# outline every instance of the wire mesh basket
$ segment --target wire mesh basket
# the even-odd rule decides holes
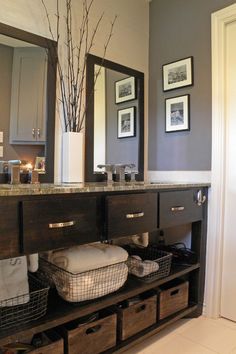
[[[143,267],[144,263],[146,260],[155,262],[159,265],[158,270],[152,272],[144,276],[140,276],[139,279],[146,281],[151,281],[159,279],[168,276],[170,272],[171,266],[172,257],[172,253],[160,250],[156,248],[151,246],[144,248],[133,247],[129,246],[125,246],[125,248],[129,254],[129,256],[137,256],[141,258],[141,260],[135,259],[134,258],[135,262],[133,262],[133,258],[129,257],[127,264],[129,268],[129,272],[134,275],[134,273],[136,277],[139,269]],[[133,268],[136,267],[136,269]]]
[[[0,301],[0,328],[5,329],[17,326],[22,323],[26,323],[32,320],[35,320],[45,315],[47,310],[47,303],[49,287],[44,283],[31,274],[30,273],[28,277],[29,285],[29,293],[12,298],[7,300]]]
[[[69,302],[78,302],[90,300],[104,296],[117,290],[123,286],[128,276],[128,268],[124,261],[122,262],[100,268],[79,273],[72,273],[59,267],[40,257],[39,268],[40,272],[45,275],[46,279],[54,283],[58,293],[63,299]]]

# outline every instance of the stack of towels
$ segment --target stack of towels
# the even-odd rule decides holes
[[[67,301],[74,302],[89,300],[100,297],[115,291],[122,287],[127,279],[128,275],[128,268],[125,263],[128,257],[128,253],[121,247],[107,244],[96,243],[96,244],[83,245],[47,253],[47,260],[58,267],[59,267],[57,271],[54,266],[48,271],[52,273],[52,277],[58,292],[61,297]],[[60,269],[67,271],[65,272],[61,271]]]

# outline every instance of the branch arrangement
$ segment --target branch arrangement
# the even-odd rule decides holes
[[[104,15],[104,13],[102,13],[91,32],[90,34],[89,18],[92,6],[95,0],[83,0],[82,21],[79,30],[79,39],[75,41],[73,33],[72,6],[73,0],[65,0],[66,11],[65,18],[66,38],[63,44],[65,49],[66,63],[63,65],[58,55],[57,64],[60,89],[60,96],[59,100],[62,105],[65,131],[78,132],[82,131],[87,108],[85,104],[85,79],[87,55],[91,50],[94,45],[95,38]],[[41,0],[46,14],[49,30],[53,40],[60,42],[60,33],[61,19],[59,7],[59,0],[56,0],[56,38],[53,33],[49,14],[44,0]],[[103,57],[104,60],[109,43],[113,34],[113,29],[117,17],[116,15],[111,24],[109,34],[104,44]],[[94,82],[94,87],[100,72],[101,68],[95,75]]]

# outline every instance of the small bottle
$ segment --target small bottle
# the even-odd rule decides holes
[[[158,244],[161,245],[165,245],[165,241],[164,232],[163,230],[160,230],[160,232],[158,240]]]

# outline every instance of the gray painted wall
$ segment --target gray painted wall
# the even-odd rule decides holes
[[[138,142],[139,136],[139,125],[138,116],[139,118],[138,104],[137,100],[128,101],[123,103],[115,104],[115,82],[127,77],[127,75],[108,69],[106,69],[106,136],[106,163],[133,163],[138,167],[138,156],[139,146]],[[119,139],[117,136],[117,124],[118,110],[127,108],[135,106],[136,108],[136,137],[131,137]]]
[[[41,156],[43,147],[42,146],[24,145],[15,145],[9,144],[9,137],[10,115],[11,92],[12,74],[13,48],[0,44],[0,61],[1,65],[0,76],[0,131],[3,131],[4,135],[4,141],[3,145],[4,153],[3,160],[18,159],[29,161],[33,163],[36,156]]]
[[[150,59],[149,114],[149,153],[148,170],[211,170],[211,164],[211,13],[212,13],[236,2],[232,0],[152,0],[150,7]],[[175,90],[164,93],[162,89],[162,65],[190,56],[194,56],[194,86]],[[190,94],[190,132],[183,132],[165,133],[165,98],[178,96],[184,94]]]

